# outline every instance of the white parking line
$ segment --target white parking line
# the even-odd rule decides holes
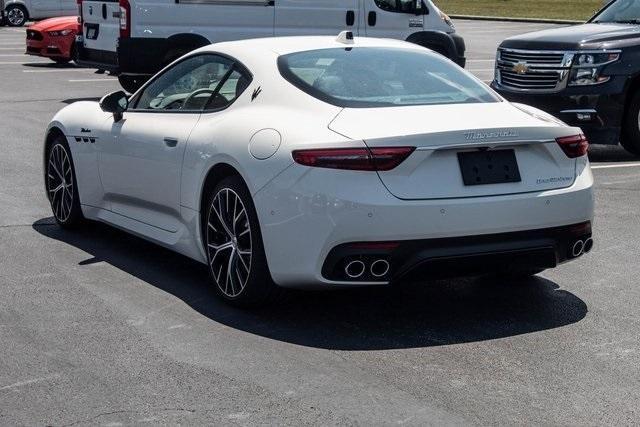
[[[17,46],[15,47],[0,47],[0,50],[24,50],[24,47]]]
[[[466,69],[466,71],[473,72],[494,72],[495,70],[494,68],[486,69],[478,69],[468,68],[470,69]]]
[[[595,164],[591,166],[591,169],[604,169],[619,168],[623,168],[640,167],[640,162],[636,162],[635,163],[631,163],[609,164]]]
[[[119,80],[117,79],[112,78],[110,79],[70,79],[67,81],[72,82],[95,82],[108,81],[112,81],[114,82]]]
[[[67,69],[54,69],[32,70],[22,70],[23,73],[44,73],[63,72],[82,72],[87,73],[92,72],[94,71],[89,69],[73,68],[69,68]]]
[[[22,61],[11,61],[7,62],[0,62],[0,65],[7,65],[18,64],[22,65],[39,64],[44,64],[49,62],[47,61],[28,62]]]
[[[18,57],[27,56],[23,53],[19,53],[21,54],[0,54],[0,57]]]

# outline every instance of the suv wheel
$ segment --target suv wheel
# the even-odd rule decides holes
[[[26,22],[28,18],[28,13],[26,9],[21,5],[13,4],[6,7],[6,19],[9,26],[14,27],[19,27],[23,26]]]
[[[621,145],[629,152],[640,157],[640,91],[633,96],[625,114],[621,138]]]

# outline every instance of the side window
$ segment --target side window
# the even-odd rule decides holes
[[[387,11],[391,12],[404,13],[415,13],[416,9],[416,0],[375,0],[376,5],[381,9]]]
[[[155,79],[152,83],[147,86],[140,95],[132,110],[157,111],[175,110],[182,112],[199,112],[203,110],[220,84],[229,76],[233,66],[233,61],[216,55],[205,54],[192,57],[178,63]]]
[[[210,100],[205,109],[208,110],[218,110],[226,107],[235,101],[244,91],[249,85],[252,79],[245,73],[234,67],[234,68],[225,80],[221,83],[219,88],[215,95]]]

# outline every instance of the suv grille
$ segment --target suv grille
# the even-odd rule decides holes
[[[496,82],[501,86],[514,91],[539,92],[556,92],[566,88],[567,80],[574,54],[568,52],[516,50],[500,48],[498,52],[496,67]]]
[[[43,36],[40,32],[33,30],[27,30],[26,33],[27,33],[27,37],[25,37],[29,40],[43,40]]]

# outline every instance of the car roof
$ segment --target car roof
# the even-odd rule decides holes
[[[338,41],[338,35],[334,36],[299,36],[262,38],[223,42],[217,43],[200,48],[197,52],[212,52],[227,53],[231,55],[254,55],[262,53],[266,53],[281,55],[297,52],[331,48],[366,47],[382,47],[393,48],[420,49],[420,47],[412,43],[391,39],[372,38],[362,37],[354,37],[353,43]]]

